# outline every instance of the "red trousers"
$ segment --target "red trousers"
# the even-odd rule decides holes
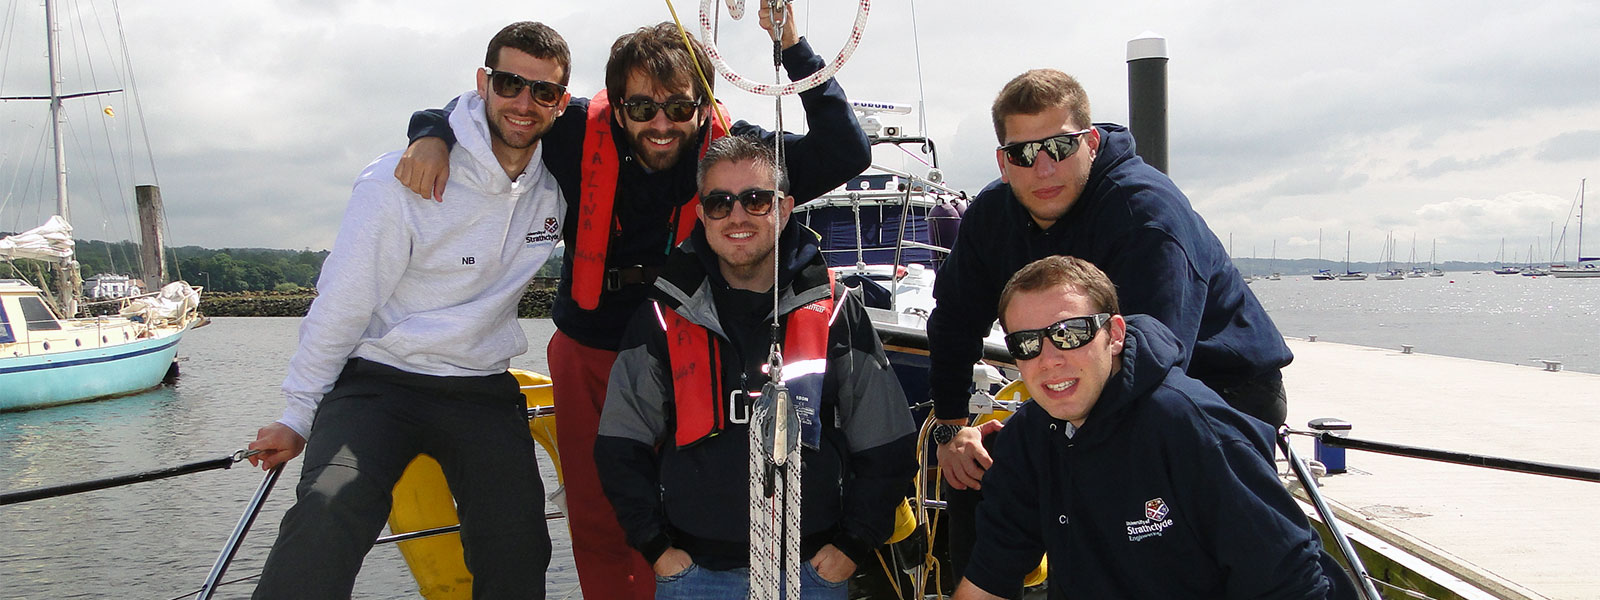
[[[654,571],[641,555],[629,545],[599,481],[594,458],[594,448],[610,372],[618,353],[584,346],[557,330],[548,344],[547,353],[557,417],[557,443],[562,468],[574,560],[584,598],[594,600],[651,600],[655,593]]]

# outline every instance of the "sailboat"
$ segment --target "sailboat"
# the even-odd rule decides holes
[[[1433,277],[1444,277],[1444,272],[1436,266],[1437,242],[1436,238],[1433,242],[1433,248],[1430,254],[1428,276]]]
[[[1494,274],[1501,275],[1506,275],[1517,274],[1521,271],[1520,267],[1512,265],[1507,265],[1504,258],[1505,248],[1505,241],[1503,237],[1500,253],[1496,260],[1501,266],[1493,271]]]
[[[50,84],[49,96],[15,96],[4,100],[49,100],[53,141],[56,213],[39,227],[0,240],[0,256],[15,274],[25,274],[14,259],[28,259],[48,264],[53,272],[54,294],[47,294],[42,269],[37,269],[39,286],[17,278],[0,278],[0,411],[25,409],[127,394],[155,387],[173,370],[177,344],[186,331],[205,322],[198,310],[200,289],[179,280],[165,285],[159,292],[113,300],[114,305],[96,310],[114,315],[78,317],[83,304],[82,285],[71,224],[63,132],[66,122],[63,100],[119,93],[123,90],[65,93],[61,92],[60,49],[54,0],[45,0]],[[156,240],[156,248],[143,252],[143,278],[156,287],[165,281],[164,257],[158,246],[162,225],[159,190],[152,186],[138,186],[140,213],[152,215],[143,228],[146,245]],[[111,106],[102,111],[112,117]]]
[[[1276,239],[1273,242],[1272,256],[1270,266],[1270,274],[1266,279],[1273,281],[1277,281],[1281,280],[1281,274],[1276,269]]]
[[[1549,270],[1550,275],[1559,278],[1600,278],[1600,256],[1588,257],[1583,256],[1583,231],[1585,190],[1586,178],[1580,180],[1578,222],[1577,264],[1571,267],[1563,266],[1558,267],[1554,266]]]
[[[1406,274],[1406,278],[1422,278],[1428,276],[1426,272],[1416,265],[1416,241],[1414,232],[1411,248],[1411,252],[1409,262],[1409,270]]]
[[[1386,265],[1385,272],[1376,276],[1376,280],[1401,280],[1405,278],[1404,271],[1393,267],[1393,259],[1394,249],[1392,231],[1386,238],[1384,249],[1380,258]]]
[[[1368,276],[1362,272],[1350,270],[1350,232],[1347,230],[1346,272],[1337,276],[1337,280],[1344,281],[1366,280]]]
[[[1329,269],[1319,268],[1317,272],[1311,276],[1313,281],[1330,281],[1335,280],[1335,276]],[[1317,264],[1321,265],[1322,255],[1322,231],[1319,227],[1319,240],[1318,247]]]

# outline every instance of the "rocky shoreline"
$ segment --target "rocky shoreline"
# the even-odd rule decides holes
[[[206,291],[202,297],[200,308],[202,314],[211,317],[304,317],[316,295],[314,288],[291,292],[255,292],[227,293]],[[553,283],[536,282],[526,289],[518,307],[518,318],[550,318],[551,307],[556,290]]]

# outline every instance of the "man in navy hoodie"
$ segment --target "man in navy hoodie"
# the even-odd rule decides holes
[[[1025,266],[1006,284],[999,301],[1002,328],[1032,400],[1014,414],[997,438],[978,516],[981,535],[954,598],[961,600],[1018,597],[1025,574],[1048,553],[1050,598],[1354,598],[1354,592],[1269,463],[1271,428],[1228,407],[1215,392],[1182,371],[1182,351],[1170,329],[1146,315],[1121,316],[1113,283],[1096,266],[1075,257],[1052,256]]]
[[[1018,75],[1001,90],[991,110],[999,146],[995,154],[1002,176],[980,193],[967,211],[950,258],[940,270],[935,288],[936,305],[927,327],[930,353],[930,390],[939,424],[933,431],[942,473],[953,490],[978,489],[991,460],[978,430],[967,426],[971,366],[981,355],[981,342],[997,316],[996,303],[1006,280],[1022,266],[1048,255],[1079,256],[1108,274],[1130,312],[1150,315],[1177,337],[1180,367],[1216,392],[1232,407],[1275,427],[1287,417],[1281,371],[1293,357],[1274,325],[1235,269],[1223,247],[1173,181],[1135,155],[1133,138],[1122,125],[1090,123],[1088,96],[1076,80],[1060,71],[1041,69]],[[952,523],[952,558],[959,574],[971,534],[959,520]],[[977,501],[968,492],[951,493],[953,514]]]

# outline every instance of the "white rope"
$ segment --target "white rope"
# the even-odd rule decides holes
[[[733,85],[751,93],[775,96],[792,95],[819,85],[831,78],[848,60],[859,44],[868,18],[870,0],[858,0],[858,10],[849,38],[834,59],[826,64],[824,68],[801,80],[788,83],[767,84],[755,82],[744,78],[727,65],[714,43],[713,17],[719,13],[714,5],[715,0],[702,0],[700,14],[701,34],[700,38],[707,53],[717,72]],[[743,16],[743,0],[726,0],[731,18],[737,20]]]

